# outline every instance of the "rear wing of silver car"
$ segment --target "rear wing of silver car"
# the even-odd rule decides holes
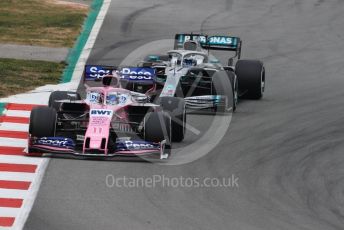
[[[176,34],[175,36],[175,40],[174,49],[184,49],[184,46],[185,42],[190,41],[194,41],[198,43],[203,49],[210,50],[231,51],[235,52],[235,56],[231,58],[233,58],[237,57],[239,60],[241,56],[241,51],[242,41],[239,37],[235,37],[222,35],[218,35],[210,36],[202,34]]]

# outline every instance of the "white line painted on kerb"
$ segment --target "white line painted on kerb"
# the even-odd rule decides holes
[[[0,123],[0,130],[16,131],[20,131],[27,132],[29,127],[29,125],[27,124],[14,123],[4,122],[5,123]]]
[[[27,144],[28,140],[26,139],[10,138],[8,138],[0,137],[0,146],[18,147],[21,147],[26,148],[27,146]]]
[[[3,217],[14,217],[18,215],[20,211],[20,208],[10,208],[0,207],[0,216]],[[12,229],[10,228],[1,228],[4,229]]]
[[[20,117],[30,117],[30,111],[24,111],[12,110],[8,110],[5,112],[7,116]]]
[[[34,157],[18,156],[4,155],[0,155],[0,162],[3,163],[7,163],[14,164],[18,163],[23,164],[40,164],[45,158]]]
[[[0,180],[15,181],[26,181],[30,182],[34,180],[35,174],[31,173],[27,173],[11,172],[1,172],[0,175]]]
[[[3,198],[21,199],[23,199],[27,198],[28,194],[28,190],[24,190],[8,189],[0,189],[0,197]]]

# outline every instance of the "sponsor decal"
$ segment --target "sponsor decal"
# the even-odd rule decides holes
[[[209,37],[208,42],[209,45],[232,45],[234,41],[234,38],[233,37],[217,36],[211,36],[213,37]]]
[[[159,59],[159,56],[155,55],[149,55],[148,60],[150,61],[154,61],[152,62],[156,61],[154,62],[159,61],[160,57]]]
[[[160,145],[156,143],[143,141],[138,141],[124,140],[126,141],[121,140],[117,140],[116,144],[117,148],[117,150],[121,151],[140,150],[148,150],[152,149],[153,150],[160,149]]]
[[[84,141],[85,137],[84,135],[76,135],[76,140],[80,141]]]
[[[127,141],[131,140],[131,137],[117,137],[117,141],[119,142],[123,141]]]
[[[192,39],[195,41],[197,41],[201,44],[204,45],[206,44],[212,46],[212,45],[217,46],[227,46],[236,47],[238,44],[238,39],[237,37],[223,36],[210,36],[207,38],[206,36],[202,35],[198,36],[194,35],[179,35],[178,41],[179,45],[182,45],[183,43]]]
[[[206,95],[202,96],[198,96],[188,97],[185,99],[198,100],[219,100],[223,97],[220,95]]]
[[[96,92],[89,92],[87,95],[87,100],[91,103],[99,103],[100,101],[100,93]]]
[[[120,123],[114,123],[113,126],[114,129],[118,131],[127,132],[133,132],[133,130],[130,124]]]
[[[85,69],[85,79],[88,80],[94,80],[99,79],[107,75],[112,75],[112,73],[113,69],[107,68],[103,66],[86,66]]]
[[[119,96],[119,104],[126,104],[128,97],[128,95],[122,94]]]
[[[106,126],[110,123],[112,118],[113,112],[112,110],[100,109],[92,109],[90,112],[90,126]]]
[[[167,87],[164,88],[161,94],[161,96],[164,96],[173,97],[175,92],[175,89],[172,87],[167,86]]]
[[[155,69],[151,68],[132,67],[128,68],[122,68],[120,72],[119,73],[122,79],[131,80],[154,80],[155,74]]]
[[[213,103],[218,104],[224,98],[220,95],[206,95],[202,96],[197,96],[189,97],[185,98],[186,102],[189,103],[201,103],[208,104]]]
[[[168,95],[173,95],[174,93],[174,86],[170,84],[166,87],[166,89],[164,93]]]
[[[191,35],[193,36],[189,35],[181,35],[179,36],[179,40],[178,42],[182,44],[187,41],[193,40],[195,41],[199,41],[201,43],[206,43],[206,36],[200,35],[201,36]]]
[[[112,116],[113,111],[112,110],[100,109],[92,109],[90,112],[91,116],[104,116],[109,117],[107,116]]]
[[[114,70],[118,74],[119,74],[122,79],[144,81],[150,80],[150,81],[154,80],[155,75],[155,69],[153,68],[141,67],[129,67],[123,68],[119,71],[115,70],[115,68],[95,65],[93,66],[87,65],[85,68],[85,79],[88,80],[94,80],[103,78],[104,76],[111,75],[112,75]]]
[[[35,139],[33,144],[40,145],[44,145],[56,147],[67,148],[71,148],[75,147],[75,144],[73,140],[69,138],[59,137],[45,137],[41,138]]]

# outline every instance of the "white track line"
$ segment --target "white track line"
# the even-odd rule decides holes
[[[31,173],[27,173],[11,172],[1,172],[0,175],[0,180],[15,181],[26,181],[30,182],[34,180],[35,174]]]
[[[28,194],[28,190],[24,190],[8,189],[0,189],[0,198],[8,198],[19,199],[23,199],[27,198]]]
[[[6,146],[17,147],[21,147],[26,148],[27,146],[27,142],[29,142],[25,139],[10,138],[0,137],[0,146]]]
[[[73,73],[71,82],[73,86],[78,86],[84,70],[84,67],[87,61],[92,50],[102,25],[111,3],[111,0],[104,0],[103,4],[100,10],[95,23],[88,38],[87,42],[80,56],[76,65]]]
[[[29,128],[29,125],[28,124],[12,123],[6,122],[2,122],[4,123],[0,123],[0,130],[4,130],[17,131],[22,131],[27,132]]]
[[[8,110],[5,112],[7,116],[20,117],[30,117],[30,113],[32,112],[28,111],[23,111],[19,110],[21,111],[15,110]]]

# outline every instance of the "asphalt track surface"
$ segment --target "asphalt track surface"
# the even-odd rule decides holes
[[[227,0],[198,1],[194,0],[143,0],[117,1],[112,3],[100,34],[88,62],[95,64],[118,64],[132,51],[148,42],[160,39],[172,38],[176,32],[197,31],[220,34],[232,33],[244,39],[243,56],[247,58],[260,58],[265,62],[267,73],[267,90],[262,101],[243,101],[234,115],[228,132],[214,150],[195,162],[178,166],[165,166],[147,163],[72,160],[68,159],[55,159],[51,160],[32,211],[26,224],[25,229],[217,229],[261,230],[265,229],[330,230],[344,228],[344,178],[343,133],[344,118],[343,101],[344,69],[343,65],[344,45],[344,1],[340,0]],[[104,180],[108,174],[131,177],[150,177],[163,174],[167,177],[229,177],[233,174],[239,178],[239,188],[164,188],[160,186],[154,188],[107,188]],[[201,131],[209,116],[189,116],[189,122]],[[192,141],[193,136],[189,135],[185,142]]]

